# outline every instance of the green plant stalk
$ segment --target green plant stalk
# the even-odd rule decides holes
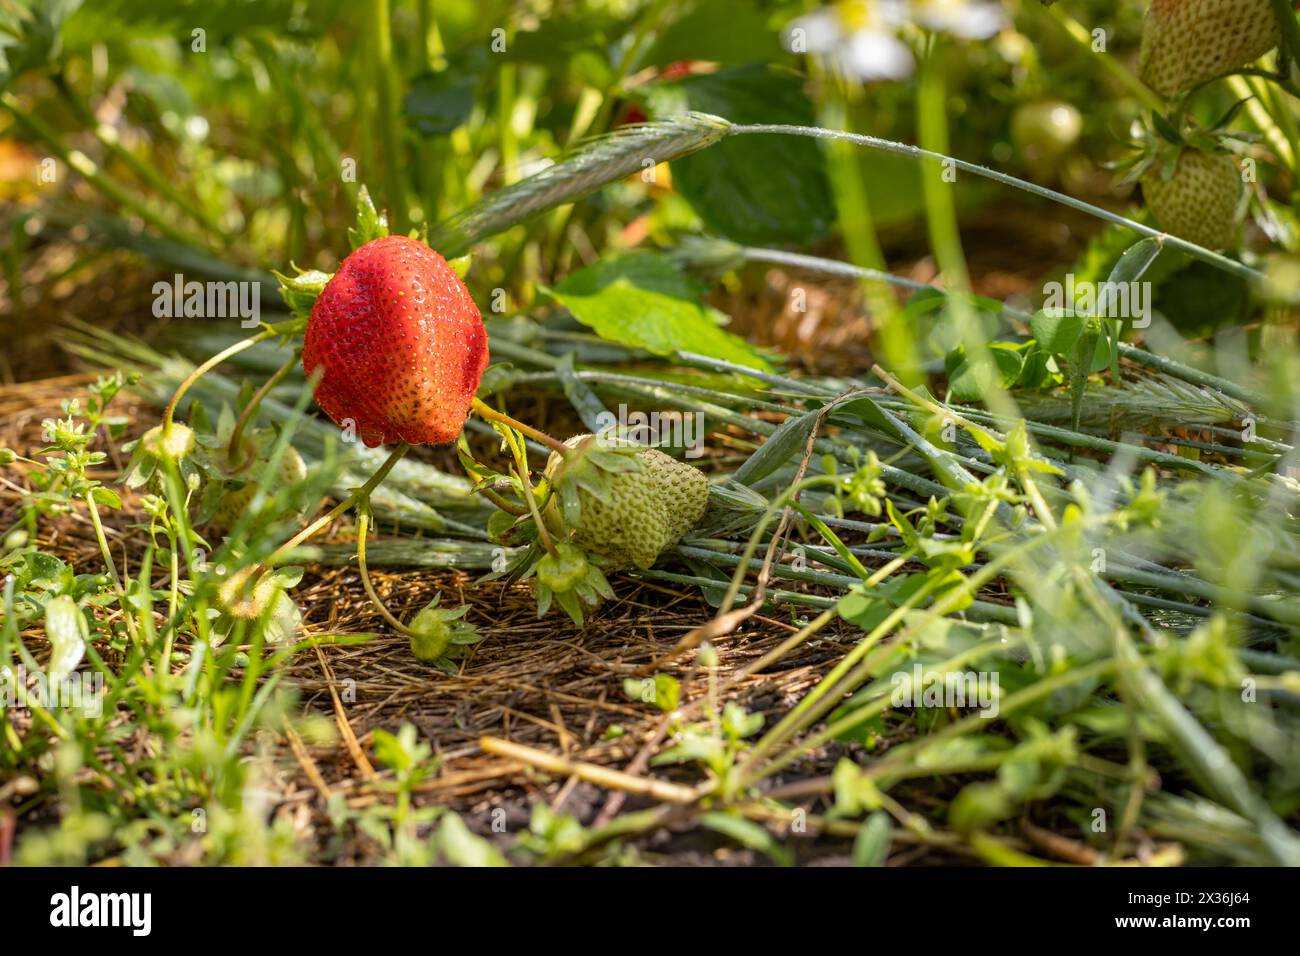
[[[754,773],[758,761],[776,746],[812,722],[854,688],[851,679],[856,673],[855,666],[914,609],[931,594],[939,584],[938,580],[928,579],[854,646],[816,686],[749,750],[747,761],[737,771],[737,791],[742,791],[764,774]],[[934,616],[938,616],[957,606],[957,600],[944,599],[934,608]],[[842,691],[828,697],[848,675]]]
[[[476,396],[472,400],[471,409],[481,417],[490,422],[494,422],[505,425],[545,445],[553,451],[563,456],[572,450],[558,440],[534,427],[524,424],[509,416],[492,408]]]
[[[730,125],[726,131],[727,135],[761,134],[790,135],[826,140],[844,140],[868,148],[920,160],[948,162],[956,169],[1053,201],[1107,222],[1121,226],[1141,236],[1155,239],[1192,257],[1234,275],[1253,281],[1263,281],[1266,277],[1257,270],[1200,246],[1105,209],[1045,187],[982,166],[917,147],[869,136],[815,127],[781,124]]]
[[[900,309],[892,293],[879,279],[878,273],[885,269],[885,260],[873,222],[869,199],[855,151],[849,143],[833,142],[828,144],[829,166],[842,233],[849,258],[865,269],[859,278],[859,286],[874,315],[886,357],[909,381],[921,372],[913,333],[900,319]],[[825,125],[836,128],[852,129],[846,90],[841,82],[835,82],[833,103],[825,111]]]
[[[813,487],[837,483],[839,479],[833,476],[822,475],[809,477],[787,488],[769,504],[758,521],[747,542],[730,584],[717,613],[721,615],[731,610],[735,603],[750,561],[754,558],[756,551],[764,533],[776,516],[781,511],[803,491]]]
[[[508,62],[498,69],[498,92],[497,115],[499,146],[501,153],[500,163],[502,171],[502,183],[508,187],[519,180],[519,148],[514,128],[514,115],[518,74],[517,65]]]
[[[756,765],[762,756],[799,730],[812,724],[870,675],[859,663],[869,651],[900,622],[905,615],[938,584],[928,579],[915,593],[869,633],[770,731],[754,747],[739,774],[742,787],[773,771],[769,768],[758,774]],[[997,556],[943,596],[930,608],[925,611],[923,620],[909,627],[899,641],[905,641],[934,620],[958,608],[963,600],[1000,574],[1007,565],[1026,556],[1059,536],[1059,532],[1047,532],[1029,539]]]
[[[1017,711],[1074,684],[1104,676],[1119,669],[1119,662],[1113,658],[1106,658],[1046,677],[1009,695],[999,702],[999,716]],[[880,761],[863,771],[874,779],[888,778],[897,770],[902,771],[911,756],[934,745],[988,725],[988,720],[977,713],[968,715],[917,741],[901,745]],[[840,727],[839,732],[843,733],[849,727]]]
[[[123,614],[124,620],[133,642],[138,640],[135,620],[108,544],[103,525],[92,493],[87,493],[85,499],[102,557],[112,586]]]
[[[247,403],[233,427],[227,449],[227,461],[235,465],[240,449],[240,439],[245,428],[266,396],[278,386],[297,365],[301,353],[296,349],[278,370],[269,377]]]
[[[1121,342],[1120,349],[1122,355],[1134,362],[1166,373],[1189,383],[1214,389],[1228,396],[1253,405],[1262,406],[1268,404],[1268,397],[1260,392],[1240,386],[1228,380],[1177,361]],[[744,247],[738,250],[747,260],[786,265],[834,275],[859,275],[868,272],[852,264],[829,259],[779,250]],[[949,297],[952,293],[941,287],[885,273],[875,273],[871,276],[914,291],[934,291]],[[1033,318],[1031,314],[1007,306],[1005,314],[1027,323]],[[757,376],[740,366],[730,366],[727,370]],[[691,356],[692,361],[717,362],[705,357]]]
[[[882,693],[828,726],[816,739],[821,740],[833,740],[882,714],[890,708],[890,698],[887,693]],[[891,768],[888,777],[895,779],[996,769],[1012,752],[1006,751],[964,763],[958,768],[948,765],[932,768],[923,767]],[[941,662],[927,666],[928,670],[940,673],[961,670],[986,657],[1006,652],[1010,649],[1005,638],[1000,637],[972,646]],[[833,791],[832,779],[827,777],[819,780],[801,781],[793,785],[800,795]],[[873,766],[863,771],[875,779],[882,775]],[[922,747],[926,741],[918,741],[917,746]],[[885,662],[873,661],[872,666]],[[899,650],[906,650],[900,646],[895,646]]]
[[[812,569],[796,570],[784,564],[774,564],[770,572],[773,577],[785,580],[803,582],[830,588],[843,593],[859,582],[854,577]],[[964,612],[970,620],[1015,625],[1018,621],[1015,609],[1007,606],[976,600]],[[676,550],[685,557],[733,568],[740,564],[742,558],[735,554],[680,544]],[[879,569],[867,583],[872,586],[892,574],[905,561],[900,558],[891,561]],[[721,582],[702,578],[695,578],[690,582],[684,580],[679,583],[696,583],[704,590],[716,590]],[[788,602],[818,607],[834,606],[836,599],[810,595],[818,599],[810,602]],[[760,571],[764,562],[757,558],[751,558],[748,563],[749,570]],[[741,588],[741,596],[746,596],[752,589],[746,585]]]
[[[1227,83],[1234,95],[1245,102],[1246,112],[1258,127],[1269,145],[1289,170],[1295,170],[1296,154],[1296,143],[1288,137],[1279,124],[1275,115],[1277,102],[1271,95],[1265,100],[1266,94],[1257,78],[1240,74],[1227,77]]]
[[[233,344],[224,350],[211,357],[193,370],[180,384],[165,409],[162,417],[164,434],[169,433],[180,400],[193,384],[199,380],[205,373],[230,357],[278,334],[270,329],[265,329],[256,334]]]
[[[173,528],[169,525],[167,529],[170,554],[170,581],[168,611],[168,619],[175,619],[179,605],[180,585],[180,575],[179,556],[177,550],[177,537]],[[160,672],[165,674],[170,673],[172,653],[174,648],[175,628],[168,628],[164,641],[164,646],[161,657]],[[152,616],[147,616],[150,628],[152,626]],[[143,586],[148,587],[148,580],[146,579]]]
[[[584,90],[569,130],[567,144],[576,144],[591,130],[605,130],[609,124],[614,108],[626,79],[638,64],[648,42],[655,32],[664,13],[673,6],[672,0],[655,0],[637,19],[631,42],[619,59],[612,79],[605,89],[599,90],[589,87]],[[550,259],[557,263],[571,252],[572,246],[565,241],[577,212],[576,204],[565,210],[557,210],[552,237],[553,250]],[[593,96],[596,100],[595,108],[587,108]]]
[[[408,227],[408,210],[402,171],[402,155],[403,142],[400,118],[397,113],[396,70],[393,55],[391,14],[391,0],[370,0],[369,21],[375,58],[371,67],[374,77],[379,130],[382,144],[382,157],[391,226],[393,234],[404,234]]]
[[[268,566],[283,558],[286,554],[324,528],[346,512],[357,503],[368,499],[370,495],[384,480],[392,469],[405,455],[411,447],[405,442],[400,442],[376,472],[359,488],[354,489],[346,498],[325,514],[305,527],[273,552],[264,563]]]
[[[1145,109],[1163,113],[1167,106],[1163,99],[1126,68],[1119,58],[1108,51],[1099,55],[1092,50],[1093,39],[1091,33],[1082,24],[1075,20],[1059,5],[1054,5],[1046,10],[1078,48],[1094,62],[1100,62],[1110,76],[1142,102]]]
[[[836,599],[798,592],[769,589],[764,592],[767,603],[772,606],[787,605],[826,609],[835,607]],[[717,589],[721,582],[715,579],[652,569],[647,571],[639,571],[635,573],[636,577],[696,587],[702,589]],[[747,597],[755,590],[752,585],[741,585],[740,594]]]
[[[1111,602],[1115,599],[1099,589],[1096,581],[1076,565],[1073,569],[1083,591],[1109,626],[1115,645],[1116,660],[1120,666],[1120,675],[1144,713],[1150,714],[1162,727],[1193,772],[1214,797],[1256,825],[1266,845],[1279,865],[1300,866],[1300,838],[1280,819],[1254,790],[1232,758],[1186,709],[1142,658],[1133,643],[1126,626]]]
[[[1297,158],[1300,157],[1300,131],[1291,101],[1286,97],[1285,92],[1278,85],[1274,84],[1268,87],[1268,99],[1271,115],[1284,136],[1289,148],[1289,154],[1280,154],[1292,175],[1293,206],[1295,203],[1295,179]]]
[[[1300,62],[1300,23],[1289,0],[1272,0],[1272,4],[1280,25],[1284,44],[1288,50],[1290,62]]]

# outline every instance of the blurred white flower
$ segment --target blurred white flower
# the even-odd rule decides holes
[[[1006,17],[999,4],[990,0],[842,0],[837,3],[820,8],[791,22],[783,33],[784,44],[791,52],[816,54],[835,64],[845,72],[865,81],[907,78],[912,74],[915,65],[912,51],[897,35],[898,28],[909,22],[924,29],[949,33],[965,39],[986,39],[998,33],[1006,23]]]
[[[791,22],[784,32],[785,45],[791,52],[816,54],[836,64],[847,73],[865,81],[904,78],[912,74],[914,61],[911,51],[895,34],[895,29],[904,22],[905,3],[901,0],[845,0],[834,5],[820,8]]]
[[[1006,15],[998,3],[987,0],[910,0],[908,18],[918,25],[931,30],[951,33],[964,39],[983,40],[997,34],[1006,23]]]

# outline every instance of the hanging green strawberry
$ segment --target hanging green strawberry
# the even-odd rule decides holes
[[[324,371],[315,396],[320,407],[341,427],[354,426],[357,436],[368,446],[401,442],[440,445],[453,442],[461,430],[489,358],[487,336],[480,314],[461,278],[441,256],[420,241],[400,236],[386,236],[367,242],[345,259],[313,304],[304,342],[303,365],[306,372]]]
[[[1243,195],[1244,185],[1236,160],[1230,155],[1189,146],[1176,149],[1176,158],[1151,164],[1141,178],[1142,191],[1147,206],[1161,229],[1188,241],[1212,250],[1228,249],[1236,244],[1238,208]]]
[[[1139,59],[1139,73],[1146,84],[1168,99],[1215,78],[1247,66],[1280,43],[1280,29],[1271,0],[1152,0],[1144,24]]]
[[[608,443],[589,433],[569,439],[565,444],[580,453],[570,461],[553,452],[547,466],[547,475],[556,489],[556,499],[546,515],[548,526],[566,525],[573,531],[572,541],[581,548],[604,559],[606,569],[648,568],[698,523],[708,504],[709,482],[702,472],[656,449],[628,446],[606,447]],[[611,465],[615,457],[622,459],[627,465]]]

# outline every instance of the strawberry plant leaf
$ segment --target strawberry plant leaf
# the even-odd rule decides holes
[[[431,137],[448,134],[464,124],[472,112],[478,78],[474,73],[458,69],[449,69],[438,72],[426,72],[414,78],[403,101],[403,111],[410,126],[423,136]]]
[[[674,21],[662,32],[645,57],[644,63],[660,67],[684,61],[703,60],[728,66],[776,60],[782,53],[776,33],[767,26],[767,15],[749,0],[703,0],[687,13]]]
[[[1019,346],[1008,343],[990,343],[988,350],[993,359],[992,363],[971,362],[963,347],[959,346],[946,356],[945,365],[953,395],[961,401],[977,401],[983,398],[993,386],[994,374],[1002,388],[1009,388],[1016,383],[1024,366],[1024,356]]]
[[[1035,339],[1043,349],[1052,354],[1061,355],[1068,355],[1082,333],[1086,317],[1073,312],[1040,311],[1031,318],[1031,328]]]
[[[684,350],[766,371],[772,367],[749,342],[719,327],[726,317],[700,301],[700,287],[668,257],[652,253],[634,253],[604,259],[571,275],[548,293],[578,320],[608,340],[665,356]]]
[[[706,152],[673,161],[674,185],[711,229],[735,241],[748,244],[806,243],[825,235],[837,218],[822,151],[810,140],[771,136],[741,141],[725,140]],[[727,117],[733,123],[785,123],[809,126],[814,120],[812,107],[803,91],[803,79],[793,73],[765,65],[754,64],[647,87],[643,100],[657,118],[695,110]]]

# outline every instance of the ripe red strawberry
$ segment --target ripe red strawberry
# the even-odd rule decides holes
[[[1144,22],[1138,69],[1144,82],[1165,97],[1171,97],[1214,78],[1248,65],[1280,43],[1280,29],[1271,0],[1153,0]]]
[[[324,372],[314,397],[321,408],[340,427],[353,423],[357,434],[368,447],[405,441],[414,444],[448,444],[458,437],[489,358],[486,333],[480,313],[459,276],[440,255],[419,241],[397,235],[370,240],[346,258],[314,303],[305,337],[302,366],[309,375],[320,366]]]
[[[1144,199],[1160,228],[1169,233],[1212,250],[1221,250],[1234,245],[1237,231],[1236,214],[1244,188],[1238,164],[1231,155],[1188,147],[1181,149],[1172,170],[1165,170],[1163,163],[1152,164],[1141,180]]]

